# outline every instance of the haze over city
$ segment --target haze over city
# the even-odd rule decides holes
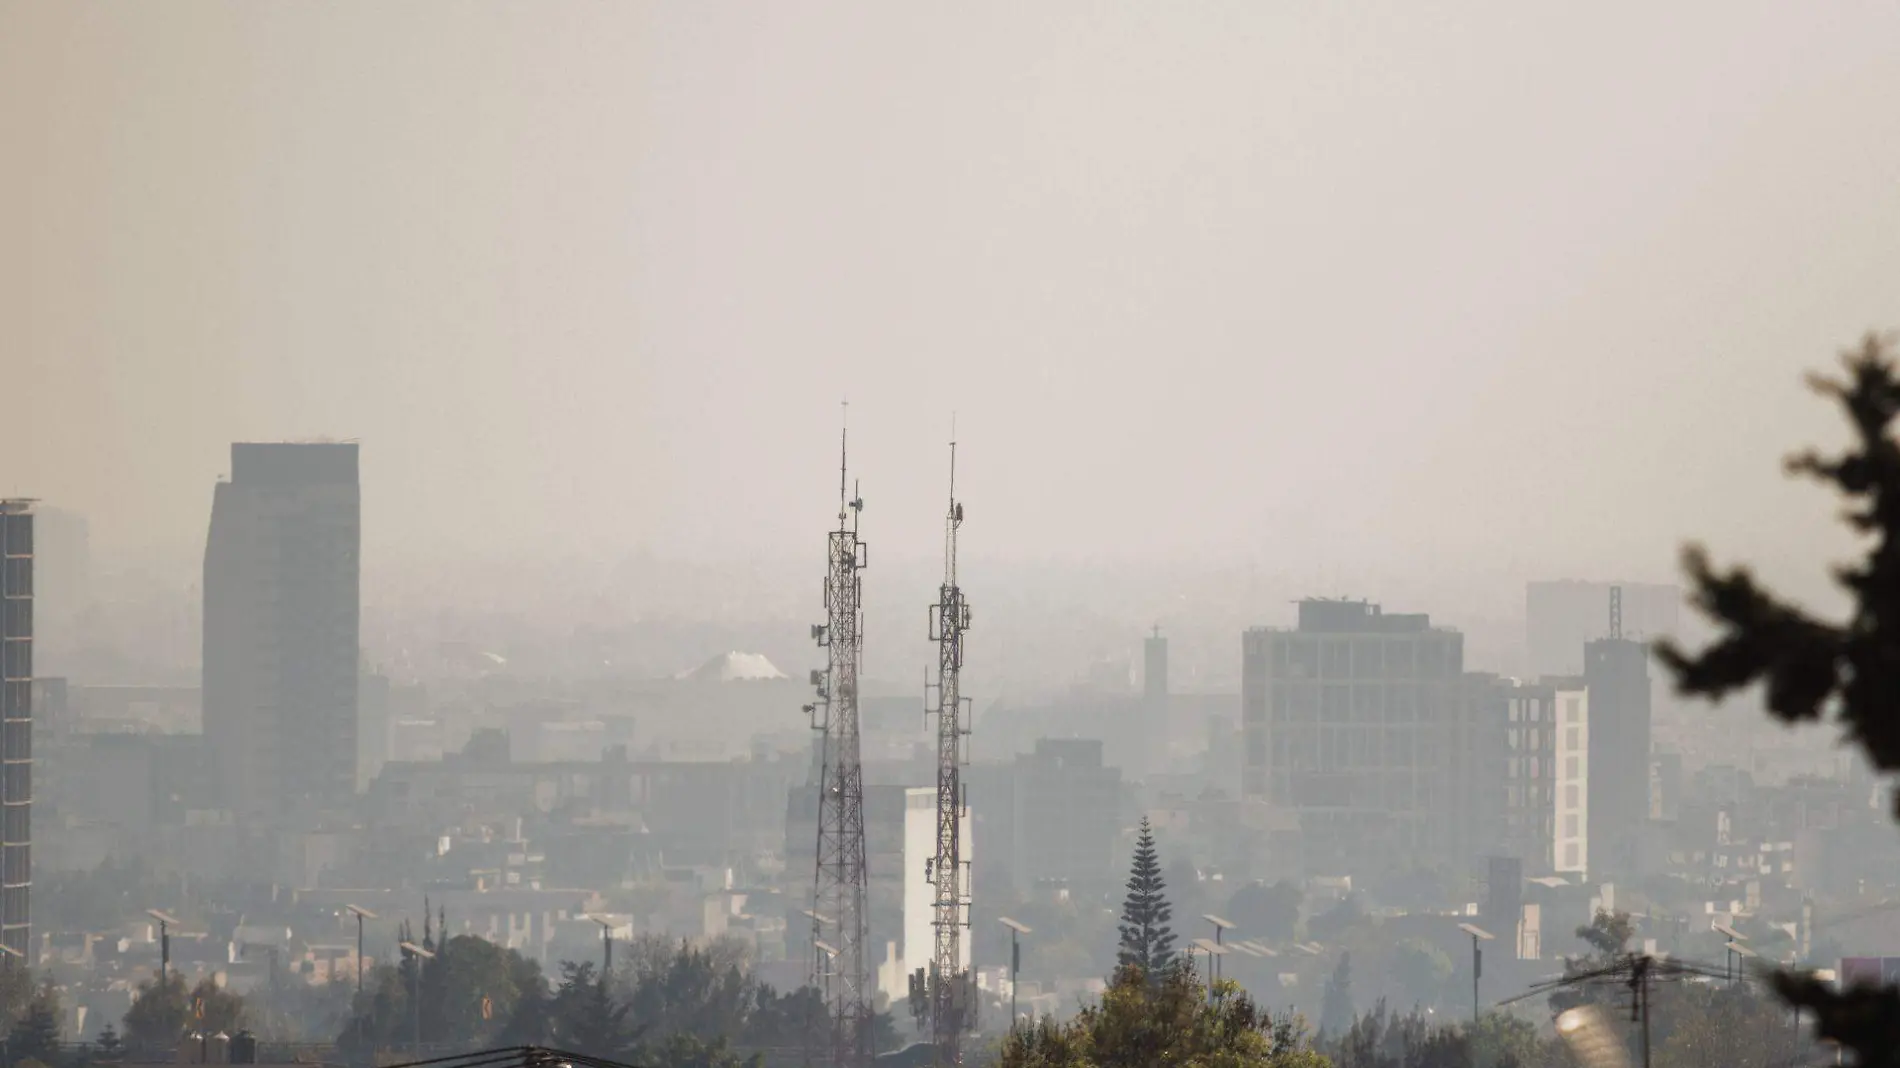
[[[1678,949],[1664,915],[1800,927],[1774,961],[1900,956],[1900,927],[1817,950],[1810,909],[1846,914],[1897,893],[1884,790],[1831,728],[1790,732],[1746,686],[1715,710],[1680,694],[1645,642],[1720,633],[1693,609],[1681,549],[1704,544],[1829,615],[1852,607],[1828,569],[1863,550],[1822,488],[1783,476],[1783,458],[1844,445],[1845,425],[1804,380],[1868,332],[1900,325],[1900,6],[0,3],[0,525],[29,516],[32,834],[0,828],[0,886],[115,903],[29,919],[0,900],[0,940],[64,993],[64,1035],[127,1031],[158,949],[80,959],[67,944],[185,908],[194,931],[283,926],[274,953],[311,953],[355,931],[332,900],[425,921],[424,894],[480,911],[493,868],[522,899],[462,931],[536,962],[557,989],[588,915],[626,937],[693,940],[742,960],[792,998],[814,974],[827,778],[845,751],[812,726],[860,698],[872,881],[912,876],[904,790],[942,788],[939,720],[924,715],[947,659],[934,612],[957,585],[970,604],[967,812],[935,829],[946,861],[972,825],[962,959],[938,947],[1013,1026],[996,959],[1004,910],[1046,909],[1030,1019],[1102,994],[1132,851],[1156,846],[1218,915],[1242,888],[1297,896],[1297,939],[1315,964],[1260,980],[1317,1026],[1355,924],[1460,915],[1543,933],[1493,952],[1520,985],[1560,972],[1573,930]],[[919,967],[918,920],[896,882],[860,901],[883,1040],[1003,1039],[932,1002],[911,1035],[898,981]],[[398,1018],[348,1000],[262,1007],[244,1019],[266,1041],[326,1043],[345,1061],[401,1050]],[[823,587],[842,435],[866,546],[861,661],[812,643],[844,626]],[[1360,959],[1368,987],[1463,1020],[1471,971],[1407,986],[1408,964]],[[1372,740],[1361,721],[1453,722],[1432,739]],[[1562,786],[1599,797],[1596,831],[1565,832]],[[1559,708],[1592,708],[1588,742],[1553,742]],[[1550,770],[1581,744],[1603,778]],[[957,582],[945,582],[946,505],[956,528]],[[242,966],[192,974],[254,991]]]

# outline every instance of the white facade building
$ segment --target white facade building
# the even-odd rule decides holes
[[[933,786],[906,790],[903,859],[903,944],[900,951],[905,976],[930,966],[934,953],[934,904],[936,888],[930,880],[927,865],[934,862],[936,850],[936,790]],[[960,874],[964,899],[968,901],[970,885],[969,874],[972,857],[971,819],[966,806],[960,825],[960,853],[966,869]],[[972,936],[966,927],[960,943],[960,969],[969,969]]]

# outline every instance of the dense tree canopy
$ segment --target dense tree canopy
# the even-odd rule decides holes
[[[1004,1043],[999,1061],[1001,1068],[1150,1068],[1162,1064],[1177,1068],[1324,1068],[1326,1060],[1310,1050],[1293,1019],[1272,1019],[1232,983],[1219,983],[1213,997],[1188,963],[1165,971],[1156,981],[1138,967],[1121,968],[1098,1004],[1086,1007],[1066,1024],[1047,1020],[1012,1034]]]
[[[233,1033],[247,1025],[247,1008],[244,999],[207,978],[188,988],[184,977],[174,970],[162,982],[155,977],[140,984],[133,1003],[123,1019],[125,1041],[133,1047],[142,1049],[171,1048],[188,1032]]]

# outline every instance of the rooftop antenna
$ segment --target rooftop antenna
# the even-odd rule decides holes
[[[936,850],[927,872],[933,891],[933,954],[925,981],[937,1064],[949,1068],[961,1065],[961,1039],[970,1026],[968,1011],[973,1002],[970,979],[963,962],[962,929],[967,926],[970,901],[969,861],[962,856],[963,820],[967,801],[960,775],[965,759],[968,699],[960,694],[960,671],[963,660],[963,636],[970,623],[970,609],[957,583],[957,533],[964,516],[955,494],[956,434],[953,414],[950,447],[949,499],[946,513],[944,579],[931,614],[931,637],[939,647],[937,683],[926,688],[926,716],[938,716],[937,752]]]

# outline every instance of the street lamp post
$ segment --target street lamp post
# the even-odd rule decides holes
[[[364,978],[364,924],[366,919],[378,919],[377,913],[346,903],[345,909],[355,916],[356,924],[356,1003],[353,1008],[353,1014],[357,1021],[360,1040],[367,1025],[366,1015],[362,1001]]]
[[[160,984],[161,990],[166,986],[168,979],[169,951],[169,928],[179,922],[174,917],[157,909],[148,909],[146,914],[159,923],[161,960]]]
[[[416,963],[412,973],[412,996],[414,1039],[414,1049],[419,1056],[421,1048],[421,1021],[420,980],[424,961],[435,959],[435,954],[431,951],[408,941],[399,943],[400,950],[416,959]]]
[[[1225,930],[1232,929],[1235,925],[1223,918],[1212,914],[1207,914],[1202,917],[1214,927],[1214,944],[1218,947],[1222,945],[1222,934]],[[1215,973],[1210,975],[1210,981],[1218,981],[1219,953],[1214,958],[1212,969]]]
[[[364,974],[364,923],[366,919],[379,919],[376,913],[351,904],[345,904],[346,910],[355,916],[356,924],[356,993],[360,999],[363,992]]]
[[[1018,936],[1032,934],[1032,928],[1008,917],[1003,917],[998,921],[1010,930],[1010,1008],[1011,1034],[1015,1032],[1017,1024],[1017,980],[1020,967],[1020,948]]]
[[[599,915],[591,915],[587,917],[601,927],[603,942],[603,968],[602,975],[603,981],[611,974],[612,966],[612,934],[613,924],[610,920]]]
[[[1746,960],[1760,956],[1755,950],[1739,942],[1732,941],[1727,944],[1725,948],[1734,958],[1735,962],[1731,976],[1730,983],[1742,976]]]
[[[1208,972],[1211,977],[1218,966],[1218,959],[1227,952],[1224,947],[1209,939],[1202,938],[1194,940],[1190,945],[1206,954],[1208,958]],[[1213,987],[1210,982],[1209,997],[1211,1002],[1216,995]]]
[[[1481,941],[1493,940],[1493,935],[1471,924],[1458,924],[1459,929],[1471,936],[1473,949],[1473,1021],[1475,1026],[1479,1018],[1480,1009],[1479,982],[1482,972],[1482,958]]]
[[[1727,980],[1732,986],[1738,969],[1734,962],[1737,952],[1748,939],[1728,924],[1720,923],[1712,923],[1712,930],[1726,937],[1725,956],[1725,971]]]

